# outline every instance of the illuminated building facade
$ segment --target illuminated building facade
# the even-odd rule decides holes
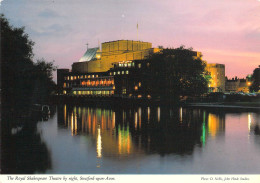
[[[226,81],[225,90],[228,92],[238,92],[249,93],[249,87],[250,87],[252,83],[250,74],[249,76],[246,77],[246,79],[240,79],[236,77],[231,79],[227,79],[226,77]]]
[[[82,95],[108,96],[110,96],[114,94],[115,87],[114,82],[114,77],[112,76],[108,76],[106,71],[106,73],[84,73],[86,74],[72,73],[64,74],[64,81],[63,85],[64,91],[63,89],[63,94]]]
[[[82,96],[102,96],[110,97],[108,96],[120,97],[150,99],[153,84],[150,78],[152,74],[151,63],[147,58],[153,54],[160,51],[163,48],[152,48],[152,44],[148,42],[125,40],[120,40],[118,41],[114,41],[102,43],[102,51],[97,47],[88,49],[78,62],[73,63],[71,72],[65,69],[58,69],[58,86],[62,88],[59,94]],[[224,91],[225,87],[225,66],[222,64],[208,64],[206,69],[210,72],[212,79],[210,86],[215,91]],[[201,52],[191,51],[187,53],[194,57],[201,57]]]
[[[208,65],[207,63],[206,69],[210,74],[211,77],[210,82],[208,87],[210,92],[224,92],[225,90],[225,65],[223,64],[213,63],[209,63]]]
[[[84,73],[95,72],[105,72],[109,70],[109,69],[113,67],[112,63],[131,60],[142,60],[146,58],[150,55],[154,53],[158,52],[161,50],[158,48],[152,48],[152,44],[148,42],[137,41],[129,40],[116,40],[118,41],[114,41],[102,43],[102,51],[98,48],[94,48],[88,49],[84,55],[80,58],[79,62],[77,62],[73,63],[72,68],[72,72]]]

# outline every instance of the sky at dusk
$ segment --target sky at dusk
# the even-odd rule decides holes
[[[164,0],[160,1],[156,0],[67,0],[5,0],[1,2],[1,13],[3,13],[13,26],[18,27],[24,26],[26,32],[35,43],[34,49],[35,59],[44,58],[49,61],[55,60],[55,64],[60,68],[71,68],[71,64],[79,60],[86,50],[86,42],[91,47],[96,47],[99,43],[110,41],[123,39],[147,41],[152,43],[153,47],[160,45],[167,47],[177,47],[184,45],[202,53],[203,59],[210,63],[221,63],[226,65],[226,75],[230,78],[235,76],[244,77],[248,74],[252,73],[254,69],[260,65],[260,0]],[[137,34],[137,22],[138,24],[138,37]]]

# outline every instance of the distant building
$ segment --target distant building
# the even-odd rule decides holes
[[[231,79],[227,79],[226,77],[226,84],[225,88],[226,92],[238,92],[249,93],[249,88],[252,83],[251,78],[250,76],[247,76],[246,79],[240,79],[236,77]]]
[[[207,63],[206,69],[210,74],[211,77],[210,82],[208,87],[210,92],[224,92],[225,90],[225,65],[223,64],[213,63],[209,63],[208,65]]]

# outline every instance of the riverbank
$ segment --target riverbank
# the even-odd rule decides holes
[[[253,110],[257,112],[260,112],[260,104],[257,100],[256,102],[224,102],[206,103],[186,103],[182,106],[189,107],[207,108],[219,109],[223,109],[242,110]]]
[[[208,108],[231,109],[237,110],[235,109],[260,111],[260,103],[259,99],[257,98],[259,100],[244,101],[235,101],[217,102],[195,101],[165,101],[163,102],[159,100],[146,99],[142,98],[131,98],[113,97],[115,96],[107,97],[98,96],[92,97],[76,96],[68,96],[65,95],[61,96],[53,96],[53,100],[52,101],[57,104],[75,104],[80,105],[103,106],[115,106],[119,107],[134,106],[150,106],[154,105],[159,106],[178,106],[185,107]]]

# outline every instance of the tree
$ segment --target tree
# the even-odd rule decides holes
[[[24,105],[32,103],[32,97],[35,90],[36,85],[36,81],[41,82],[46,81],[43,86],[47,88],[53,84],[51,72],[55,69],[53,62],[49,63],[43,60],[43,59],[36,63],[33,62],[33,48],[34,42],[30,40],[28,35],[24,31],[24,27],[20,28],[15,28],[9,24],[8,20],[3,16],[5,15],[0,15],[1,31],[1,90],[3,104],[9,104],[10,106],[18,104]],[[49,94],[51,90],[47,89],[45,94]]]
[[[201,58],[200,56],[197,56],[197,52],[192,51],[192,48],[186,49],[182,46],[175,49],[164,49],[159,53],[152,55],[150,59],[151,63],[151,76],[152,80],[153,96],[159,97],[163,100],[178,100],[180,96],[195,96],[200,95],[208,91],[207,84],[208,82],[206,76],[207,74],[205,70],[206,64]]]
[[[252,81],[253,81],[251,86],[250,87],[250,91],[253,92],[253,91],[255,92],[259,92],[260,88],[260,66],[259,64],[258,68],[254,69],[252,77]]]

